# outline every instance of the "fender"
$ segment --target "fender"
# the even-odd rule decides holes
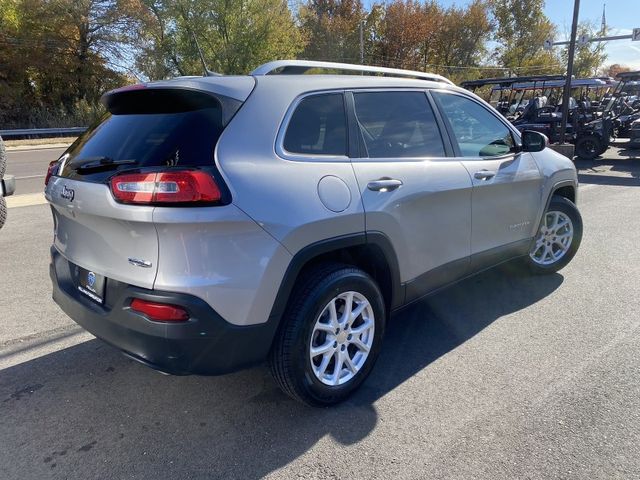
[[[319,241],[305,247],[294,255],[286,271],[275,299],[269,318],[269,322],[279,323],[284,314],[287,303],[295,284],[297,277],[308,262],[321,255],[353,247],[371,245],[380,249],[390,269],[391,283],[391,302],[390,309],[393,310],[404,303],[404,288],[401,284],[397,257],[388,237],[381,232],[373,231],[344,235]]]
[[[569,186],[573,188],[575,195],[575,199],[574,203],[577,204],[578,192],[578,186],[577,181],[571,180],[563,180],[554,184],[551,189],[545,204],[544,211],[546,211],[550,203],[553,196],[557,190],[563,187]]]
[[[563,187],[571,186],[574,189],[575,201],[574,203],[577,203],[578,195],[578,185],[576,180],[562,180],[554,183],[550,190],[550,192],[545,202],[544,207],[538,216],[538,219],[536,223],[536,227],[533,240],[539,229],[544,214],[547,210],[550,204],[552,198],[557,190]]]

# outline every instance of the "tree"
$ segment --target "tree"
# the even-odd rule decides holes
[[[306,46],[302,53],[303,58],[309,59],[359,63],[360,52],[360,44],[359,37],[360,23],[365,21],[366,16],[360,0],[310,0],[305,4],[301,6],[298,13],[299,24],[306,41]]]
[[[422,4],[413,0],[397,0],[387,4],[378,27],[378,37],[374,58],[384,65],[395,67],[424,70],[434,70],[449,76],[456,76],[456,72],[478,65],[486,52],[485,45],[493,29],[489,16],[488,4],[481,0],[474,0],[465,8],[451,7],[444,9],[437,2],[432,1]]]
[[[630,67],[623,65],[615,63],[616,64],[611,64],[607,66],[603,66],[598,73],[601,76],[603,76],[615,78],[618,73],[627,72],[631,71]]]
[[[87,124],[97,112],[99,97],[104,91],[122,84],[126,79],[122,72],[115,69],[113,63],[118,61],[126,39],[125,31],[132,28],[130,10],[140,3],[135,0],[54,0],[47,1],[31,0],[0,0],[2,23],[0,34],[0,60],[4,74],[0,76],[0,82],[4,83],[0,97],[0,121],[5,125],[28,126],[46,126],[51,123],[57,126],[67,123]]]
[[[519,74],[561,73],[565,69],[554,52],[543,50],[543,44],[546,39],[555,37],[555,28],[553,24],[546,16],[544,12],[544,0],[491,0],[493,15],[497,24],[495,39],[498,43],[494,56],[498,63],[515,71]]]
[[[414,69],[429,60],[428,48],[431,46],[430,35],[434,30],[433,25],[440,20],[441,14],[440,10],[433,2],[424,6],[412,0],[396,0],[386,5],[379,27],[379,36],[374,57],[377,63],[392,67]],[[437,10],[437,15],[426,16],[426,9],[435,6]]]
[[[445,66],[445,74],[457,80],[465,74],[459,74],[470,67],[478,66],[480,62],[486,56],[486,44],[495,28],[490,18],[489,4],[481,0],[474,0],[465,8],[451,7],[445,11],[443,20],[437,31],[436,38],[434,43],[437,49],[434,53],[434,61]]]
[[[150,79],[164,78],[173,75],[202,74],[202,69],[194,39],[196,35],[210,69],[227,74],[237,74],[246,73],[260,64],[278,57],[295,57],[302,48],[302,36],[295,26],[293,18],[285,0],[143,0],[147,9],[144,16],[145,26],[137,40],[136,65],[144,75]]]

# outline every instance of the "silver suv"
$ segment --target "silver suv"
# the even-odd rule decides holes
[[[399,309],[451,283],[513,258],[534,273],[556,272],[572,259],[581,241],[582,221],[576,206],[577,177],[573,162],[547,148],[543,134],[518,131],[485,102],[440,76],[417,72],[340,64],[279,60],[262,66],[247,76],[188,77],[127,87],[107,93],[102,100],[109,112],[50,166],[45,194],[52,207],[55,232],[50,268],[54,299],[74,321],[137,361],[171,374],[223,374],[268,360],[274,377],[285,392],[308,405],[329,405],[340,401],[356,389],[370,373],[381,348],[387,317]],[[330,69],[334,74],[306,74],[311,70]]]

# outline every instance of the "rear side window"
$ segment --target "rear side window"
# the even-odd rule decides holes
[[[338,93],[309,96],[303,99],[296,108],[288,124],[284,139],[283,146],[286,151],[294,154],[343,156],[347,156],[347,129],[343,95]]]
[[[510,130],[494,115],[490,111],[471,99],[458,95],[439,92],[433,92],[434,97],[438,103],[450,125],[463,157],[474,157],[497,156],[508,154],[514,146],[514,140]]]
[[[369,158],[437,157],[441,157],[445,155],[442,138],[432,110],[424,92],[367,92],[354,94],[356,113]]]

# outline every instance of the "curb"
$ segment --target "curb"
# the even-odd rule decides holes
[[[5,146],[7,152],[14,151],[36,150],[47,149],[67,148],[71,144],[67,143],[59,143],[57,144],[31,145],[9,146]]]

